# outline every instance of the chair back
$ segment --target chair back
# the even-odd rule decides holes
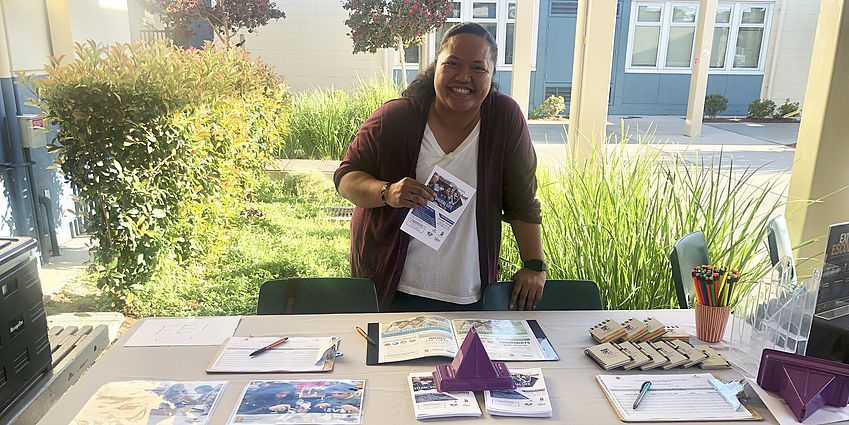
[[[703,232],[699,231],[688,234],[676,241],[669,256],[672,270],[672,275],[680,308],[690,308],[690,301],[695,299],[695,289],[691,272],[694,267],[710,263],[707,247]]]
[[[338,313],[364,313],[379,312],[378,302],[374,285],[371,280],[364,278],[328,277],[312,278],[294,278],[267,281],[260,288],[257,306],[257,315],[278,314],[315,314]]]
[[[604,309],[599,289],[595,282],[583,280],[547,280],[543,293],[543,296],[535,310],[600,310]],[[494,283],[487,286],[483,298],[483,310],[492,311],[500,311],[509,310],[509,304],[514,285],[512,281]]]

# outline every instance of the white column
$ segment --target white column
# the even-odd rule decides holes
[[[687,114],[685,118],[684,135],[692,137],[699,137],[701,132],[705,98],[708,80],[708,76],[717,7],[717,0],[700,0],[700,4],[693,51],[693,59],[689,93]]]
[[[610,88],[615,22],[617,2],[612,0],[579,0],[578,6],[569,120],[568,143],[573,160],[580,163],[600,154],[606,139],[606,126]]]
[[[0,0],[0,78],[8,78],[12,77],[11,51],[10,50],[5,23],[5,16],[3,8],[3,2]]]
[[[431,40],[434,34],[429,34],[423,37],[423,41],[419,48],[419,73],[423,73],[431,61],[430,57],[431,45]]]
[[[75,56],[74,52],[68,4],[68,0],[46,0],[47,17],[48,21],[52,51],[53,56],[59,57],[64,55],[63,63],[67,63],[73,60]]]
[[[533,46],[533,34],[534,0],[516,0],[516,15],[514,31],[513,59],[512,70],[511,95],[519,105],[525,116],[528,114],[531,70]]]
[[[792,243],[796,246],[811,239],[815,241],[798,250],[798,259],[814,258],[818,261],[801,262],[800,273],[803,277],[814,267],[821,266],[822,255],[825,245],[824,237],[830,224],[849,221],[849,191],[846,187],[849,182],[849,118],[849,103],[846,98],[849,93],[849,35],[849,5],[843,0],[821,0],[805,98],[805,105],[801,122],[789,188],[786,216]],[[807,200],[820,200],[809,205]]]

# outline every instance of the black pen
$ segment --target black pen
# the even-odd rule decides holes
[[[633,405],[633,409],[636,409],[640,403],[644,395],[647,393],[651,386],[651,382],[649,381],[645,381],[641,386],[639,393]]]
[[[272,343],[253,352],[248,355],[252,357],[260,354],[277,346],[282,344],[288,340],[288,337],[285,337]]]

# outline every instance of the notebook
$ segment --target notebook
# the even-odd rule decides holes
[[[620,367],[633,362],[633,359],[627,354],[621,350],[611,342],[608,342],[584,349],[585,354],[591,358],[604,369],[608,370]]]
[[[638,341],[645,335],[649,332],[648,326],[644,323],[638,319],[634,318],[628,320],[622,324],[626,331],[626,334],[622,338],[626,341]]]
[[[623,366],[625,370],[629,370],[641,366],[650,362],[651,360],[646,354],[642,352],[638,346],[629,341],[625,341],[618,344],[613,344],[629,356],[631,357],[632,361],[624,365]]]
[[[599,343],[603,343],[618,340],[626,335],[627,331],[621,324],[613,320],[607,319],[590,329],[590,333],[593,339]]]

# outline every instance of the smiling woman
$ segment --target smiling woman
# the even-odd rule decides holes
[[[523,114],[511,98],[498,92],[493,80],[498,50],[494,38],[482,25],[462,22],[444,34],[436,59],[405,91],[402,98],[387,102],[371,115],[361,127],[334,176],[338,192],[356,205],[351,224],[351,263],[353,276],[372,278],[377,286],[382,311],[441,311],[478,309],[482,291],[488,283],[497,281],[502,219],[511,224],[525,266],[514,277],[516,283],[510,307],[533,309],[541,298],[546,277],[540,230],[540,207],[536,197],[536,158]],[[438,251],[400,230],[409,209],[418,209],[419,215],[448,220],[442,213],[434,215],[434,190],[424,183],[437,166],[475,190],[466,208],[452,224]],[[434,220],[432,233],[446,228]]]

